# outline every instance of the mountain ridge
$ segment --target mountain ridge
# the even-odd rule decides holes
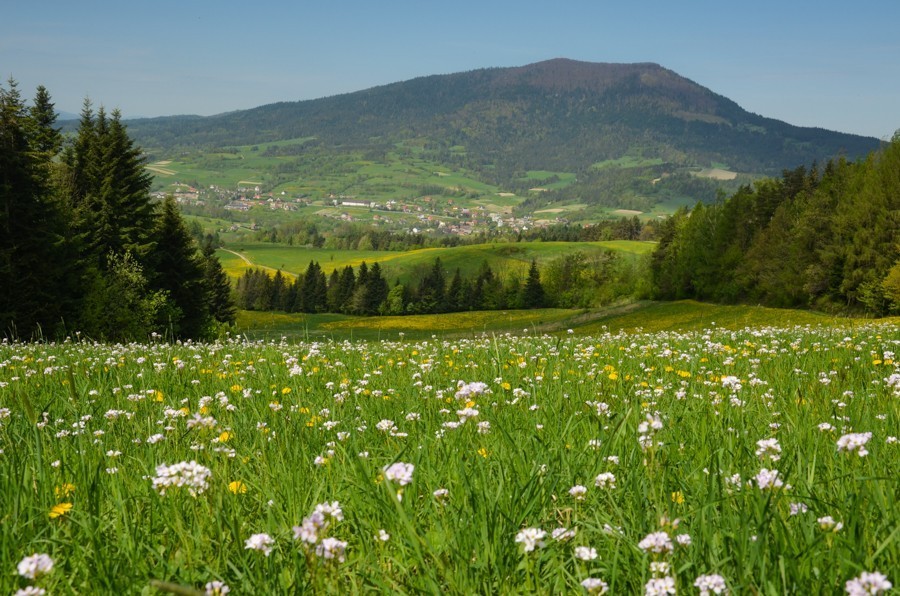
[[[143,147],[164,150],[237,146],[313,137],[319,147],[336,152],[364,148],[376,155],[413,141],[435,161],[465,168],[494,183],[509,186],[526,171],[541,170],[577,173],[580,181],[610,174],[595,171],[595,165],[631,155],[664,164],[651,178],[679,169],[723,164],[733,171],[755,175],[777,175],[782,171],[838,157],[859,158],[881,146],[878,139],[812,127],[799,127],[749,112],[731,100],[656,63],[596,63],[557,58],[518,67],[496,67],[446,74],[425,76],[313,100],[286,101],[210,116],[178,116],[128,121],[129,131]]]

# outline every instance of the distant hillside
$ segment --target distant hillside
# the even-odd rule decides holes
[[[879,147],[878,139],[796,126],[745,111],[734,102],[656,64],[605,64],[556,59],[516,68],[492,68],[454,74],[429,76],[317,100],[278,103],[209,117],[183,116],[129,121],[129,130],[142,146],[157,151],[208,149],[310,137],[315,141],[284,149],[294,156],[301,152],[365,152],[366,159],[376,161],[403,143],[431,161],[476,173],[480,180],[522,193],[544,182],[525,175],[533,171],[576,173],[578,182],[554,200],[580,198],[584,195],[622,195],[626,178],[642,177],[643,183],[628,190],[634,196],[659,192],[650,185],[680,172],[682,176],[676,194],[691,196],[691,182],[684,168],[722,168],[752,175],[778,175],[781,171],[843,155],[853,160]],[[551,198],[532,197],[533,206]]]

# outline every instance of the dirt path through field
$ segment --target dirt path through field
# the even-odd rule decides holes
[[[224,248],[220,248],[220,250],[233,254],[239,258],[249,267],[261,269],[275,273],[278,269],[254,263],[248,257],[243,254],[233,250]],[[281,270],[283,275],[296,278],[297,274],[289,271]]]

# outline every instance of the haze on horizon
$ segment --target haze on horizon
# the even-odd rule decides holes
[[[387,5],[350,0],[341,3],[309,5],[272,0],[236,5],[200,0],[188,4],[169,0],[135,4],[96,0],[80,3],[51,0],[44,3],[19,3],[6,7],[0,27],[0,75],[16,79],[25,98],[41,83],[49,89],[58,110],[77,112],[86,96],[110,109],[119,107],[126,118],[184,114],[209,115],[277,102],[320,98],[418,77],[492,67],[519,66],[558,57],[591,62],[654,62],[735,101],[749,111],[800,126],[809,126],[889,139],[900,126],[900,40],[893,29],[900,20],[900,4],[891,0],[864,0],[851,6],[831,0],[789,2],[762,0],[751,7],[695,2],[602,3],[578,0],[549,8],[541,3],[502,0],[484,4],[468,0],[435,6],[403,0]]]

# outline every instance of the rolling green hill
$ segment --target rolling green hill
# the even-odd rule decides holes
[[[440,258],[445,270],[452,272],[458,267],[463,276],[474,276],[485,261],[495,272],[526,271],[532,259],[542,264],[566,254],[578,251],[593,256],[612,250],[631,256],[643,255],[651,251],[656,243],[635,241],[610,241],[606,242],[538,242],[496,243],[444,248],[436,248],[405,251],[338,251],[262,243],[237,243],[217,253],[227,273],[235,277],[253,265],[273,270],[280,269],[287,273],[295,274],[304,272],[310,261],[317,261],[326,273],[349,266],[357,267],[362,261],[380,263],[388,280],[399,279],[404,282],[431,266],[435,258]],[[246,260],[239,258],[234,252],[244,256]]]

